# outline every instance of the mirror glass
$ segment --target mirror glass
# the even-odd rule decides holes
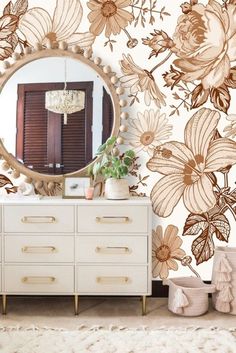
[[[27,167],[37,172],[47,174],[64,174],[74,172],[83,168],[95,158],[97,148],[110,136],[113,127],[114,113],[112,97],[105,83],[95,70],[76,59],[60,57],[49,57],[36,60],[27,64],[14,73],[5,85],[0,95],[1,118],[1,129],[0,136],[3,140],[5,148]],[[64,90],[66,80],[67,90],[78,90],[84,92],[85,96],[84,108],[67,116],[67,124],[65,124],[63,114],[52,112],[45,108],[45,96],[47,91]]]

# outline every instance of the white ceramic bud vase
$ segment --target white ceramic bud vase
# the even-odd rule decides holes
[[[130,196],[129,191],[129,187],[128,182],[126,179],[122,179],[108,178],[105,183],[105,196],[107,199],[114,200],[120,200],[129,199]]]

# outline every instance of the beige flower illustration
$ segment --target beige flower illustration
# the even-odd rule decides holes
[[[211,173],[236,163],[236,143],[230,139],[224,138],[213,139],[220,116],[218,112],[210,109],[202,108],[191,118],[185,128],[185,143],[173,141],[165,143],[156,149],[153,156],[147,164],[148,169],[166,175],[158,181],[151,192],[151,197],[154,211],[158,216],[166,217],[170,215],[182,196],[186,208],[192,213],[197,214],[201,214],[208,211],[214,207],[216,203],[216,196],[214,192],[214,181],[211,176]]]
[[[133,96],[139,92],[144,92],[144,100],[146,105],[149,106],[153,100],[159,108],[163,105],[166,105],[165,100],[165,96],[160,90],[156,84],[155,80],[151,72],[141,68],[135,64],[132,58],[129,54],[127,56],[123,54],[123,58],[120,62],[122,72],[124,75],[120,79],[122,86],[130,89],[130,92]]]
[[[185,255],[185,251],[180,248],[183,242],[181,238],[177,236],[178,232],[178,228],[173,225],[168,225],[163,236],[163,231],[162,226],[157,226],[156,231],[153,230],[152,235],[152,260],[153,268],[152,272],[154,278],[160,276],[161,280],[167,278],[169,274],[169,270],[178,271],[178,264],[175,260],[181,260]]]
[[[173,126],[169,124],[169,122],[165,114],[160,114],[160,110],[145,110],[143,114],[138,111],[138,119],[130,119],[129,123],[130,127],[129,132],[127,133],[129,140],[129,144],[135,149],[137,153],[141,151],[147,152],[152,157],[154,150],[154,148],[163,143],[164,140],[168,140],[172,133]]]
[[[236,137],[236,115],[234,114],[226,116],[228,121],[229,119],[230,123],[230,124],[225,127],[223,131],[226,132],[225,137],[229,137],[234,138]]]
[[[49,39],[52,42],[66,41],[70,45],[78,45],[84,49],[91,47],[94,41],[95,37],[93,34],[88,32],[84,33],[78,33],[77,31],[82,19],[83,12],[80,0],[57,0],[55,10],[52,18],[46,10],[36,7],[29,10],[19,21],[19,29],[25,36],[28,42],[32,46],[37,43],[42,43],[44,46]]]
[[[88,16],[88,18],[91,24],[90,28],[90,32],[97,36],[102,33],[105,27],[105,36],[108,37],[112,34],[116,35],[120,33],[122,29],[124,29],[127,25],[133,21],[133,15],[124,9],[130,5],[131,0],[89,0],[87,5],[91,11]]]
[[[154,30],[153,34],[152,32],[151,34],[151,38],[147,37],[148,38],[143,38],[142,41],[143,44],[149,46],[152,50],[152,51],[149,57],[150,58],[153,56],[158,56],[159,53],[162,53],[171,48],[172,45],[173,47],[173,42],[166,32],[157,30]]]
[[[235,9],[235,4],[227,4],[227,11],[216,0],[209,0],[206,6],[198,2],[187,8],[183,8],[184,14],[178,18],[178,22],[173,39],[175,46],[171,49],[179,58],[173,63],[184,72],[182,79],[189,82],[200,80],[204,90],[218,87],[222,85],[229,74],[230,70],[230,62],[236,61],[236,32]]]

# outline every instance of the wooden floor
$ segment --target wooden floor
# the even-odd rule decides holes
[[[172,327],[191,327],[189,326],[236,328],[236,316],[218,313],[211,308],[207,314],[197,318],[185,318],[172,314],[167,310],[167,298],[149,298],[147,302],[147,316],[141,316],[141,302],[139,298],[103,297],[81,297],[80,302],[80,316],[74,316],[74,308],[73,297],[9,297],[7,307],[8,313],[5,317],[0,315],[0,326],[17,326],[28,327],[32,325],[43,327],[49,327],[75,329],[81,325],[85,325],[89,327],[96,325],[107,327],[111,325],[134,327],[146,326],[151,327],[159,327],[163,326]]]

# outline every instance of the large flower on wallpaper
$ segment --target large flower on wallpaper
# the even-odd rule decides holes
[[[145,110],[144,113],[138,112],[136,119],[130,119],[129,124],[130,128],[128,131],[127,135],[129,143],[134,149],[137,154],[142,151],[147,152],[152,157],[155,147],[163,143],[164,141],[169,139],[172,133],[173,126],[169,124],[169,122],[165,114],[161,114],[159,110],[154,111],[153,109],[149,110]]]
[[[193,214],[200,214],[208,211],[216,205],[216,194],[214,190],[214,180],[212,173],[220,170],[236,163],[236,143],[230,139],[224,138],[213,139],[216,133],[216,129],[221,115],[216,111],[204,108],[202,108],[191,118],[185,128],[185,142],[181,143],[176,141],[167,142],[156,149],[154,155],[147,164],[149,170],[162,174],[164,177],[160,179],[152,189],[151,196],[154,213],[162,217],[167,217],[170,215],[182,196],[186,208]]]
[[[153,74],[149,70],[143,69],[135,63],[131,55],[129,53],[127,56],[123,53],[123,58],[120,62],[122,73],[125,75],[120,78],[120,81],[123,87],[129,88],[131,95],[136,95],[140,92],[144,92],[144,101],[147,106],[153,101],[160,109],[161,105],[166,105],[165,100],[165,96],[160,90],[156,83]]]
[[[42,43],[44,46],[49,39],[52,42],[66,41],[70,45],[78,45],[83,49],[91,47],[94,41],[95,37],[91,32],[79,33],[78,30],[82,19],[83,11],[80,0],[57,0],[54,12],[53,17],[45,10],[42,8],[36,7],[29,10],[22,17],[19,22],[19,30],[23,33],[29,44],[33,46],[37,43]]]
[[[180,71],[181,81],[186,83],[193,84],[193,90],[189,91],[190,103],[191,108],[197,108],[203,105],[209,99],[213,104],[216,109],[227,112],[230,105],[231,97],[229,88],[236,88],[236,67],[234,63],[236,59],[236,6],[234,0],[218,2],[214,0],[209,0],[207,4],[203,4],[197,1],[186,2],[181,6],[183,14],[178,18],[177,25],[172,40],[172,44],[169,51],[177,57],[173,63]],[[177,88],[180,81],[177,77],[176,84]],[[163,76],[169,78],[168,73]]]
[[[152,230],[152,272],[154,278],[158,276],[163,279],[168,277],[169,273],[169,269],[170,270],[178,271],[178,264],[176,260],[180,261],[185,255],[185,251],[180,248],[183,243],[182,239],[178,235],[178,228],[173,225],[168,225],[165,231],[163,237],[163,231],[162,226],[157,226],[156,231]]]
[[[125,9],[131,4],[131,0],[90,0],[87,5],[91,11],[88,16],[89,21],[91,22],[90,31],[97,36],[101,34],[105,27],[105,36],[109,38],[112,34],[116,35],[120,33],[122,29],[124,29],[127,25],[133,21],[133,15]]]

